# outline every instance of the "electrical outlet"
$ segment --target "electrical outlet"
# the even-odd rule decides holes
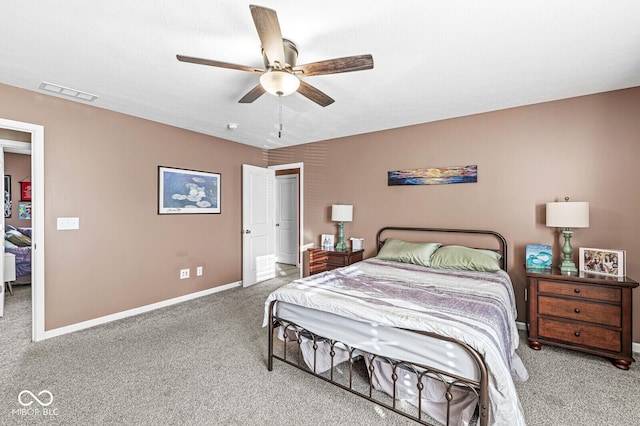
[[[196,275],[198,276],[202,276],[203,274],[203,268],[202,266],[198,266],[196,270]]]
[[[185,279],[189,278],[189,269],[181,269],[180,272],[180,279]]]

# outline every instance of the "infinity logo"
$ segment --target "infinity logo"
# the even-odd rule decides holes
[[[18,396],[18,401],[22,406],[26,407],[31,405],[34,401],[23,402],[23,396],[28,395],[39,404],[44,407],[51,405],[53,401],[53,396],[51,392],[47,390],[43,390],[38,393],[38,396],[48,395],[49,401],[45,402],[42,401],[35,395],[30,391],[26,390],[21,391]]]

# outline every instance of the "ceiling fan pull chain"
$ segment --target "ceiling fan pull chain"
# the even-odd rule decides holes
[[[279,110],[279,128],[278,137],[281,138],[283,128],[282,117],[282,96],[278,96]]]

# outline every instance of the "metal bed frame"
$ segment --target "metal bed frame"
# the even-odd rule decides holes
[[[423,424],[431,424],[422,411],[422,392],[424,388],[424,381],[428,378],[442,383],[447,404],[446,417],[449,426],[453,398],[452,387],[464,388],[475,394],[477,405],[477,423],[481,426],[486,426],[489,420],[488,369],[483,357],[473,348],[461,341],[434,333],[414,330],[407,330],[415,333],[455,344],[464,350],[475,364],[479,375],[479,381],[458,376],[434,367],[390,358],[363,350],[332,339],[328,336],[319,336],[291,321],[278,316],[275,311],[276,301],[272,301],[269,307],[268,346],[268,370],[273,371],[273,360],[276,359],[305,371],[321,379],[397,413]],[[376,236],[377,250],[385,242],[380,238],[385,231],[478,234],[491,236],[498,240],[500,247],[496,251],[502,255],[501,266],[506,272],[507,258],[507,244],[503,236],[493,231],[453,229],[398,227],[386,227],[379,230]],[[398,389],[399,368],[416,376],[418,400],[417,415],[398,406],[396,397]],[[392,366],[391,378],[393,386],[392,404],[384,402],[374,391],[373,376],[376,360],[380,360]],[[346,348],[349,354],[348,384],[338,382],[334,376],[334,360],[336,347]],[[331,367],[327,374],[319,373],[316,368],[317,354],[320,342],[330,344]],[[368,385],[365,391],[359,390],[354,384],[358,377],[355,373],[354,364],[367,357],[369,361],[368,366]],[[313,341],[313,369],[309,368],[302,360],[301,345],[304,337]],[[281,353],[276,354],[274,350],[274,331],[279,325],[284,329]],[[287,348],[292,344],[298,347],[294,357]],[[290,334],[296,337],[293,339],[289,338]]]

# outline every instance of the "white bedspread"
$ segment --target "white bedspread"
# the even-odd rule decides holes
[[[483,355],[489,370],[490,424],[512,426],[525,425],[523,413],[512,379],[524,380],[528,378],[526,370],[515,351],[520,341],[515,323],[516,311],[513,290],[508,274],[503,271],[494,272],[446,271],[375,259],[369,259],[353,265],[294,281],[273,292],[266,300],[263,326],[268,325],[270,301],[278,300],[336,314],[348,318],[396,327],[433,332],[465,342]]]

